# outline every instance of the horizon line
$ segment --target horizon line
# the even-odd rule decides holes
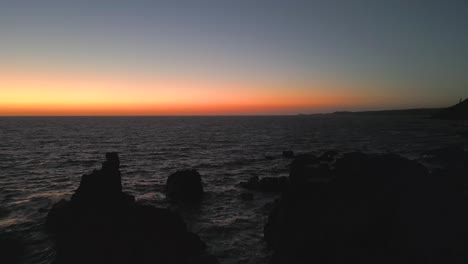
[[[356,110],[352,111],[348,110],[339,110],[327,112],[309,113],[280,114],[208,114],[176,115],[178,114],[170,115],[160,115],[156,114],[140,115],[124,115],[126,114],[118,115],[56,115],[0,115],[0,118],[5,117],[232,117],[267,116],[287,116],[310,115],[322,115],[345,112],[350,113],[375,112],[384,111],[395,111],[416,110],[420,110],[443,109],[447,107],[419,107],[417,108],[386,109],[368,110]]]

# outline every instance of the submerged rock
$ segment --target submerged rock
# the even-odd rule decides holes
[[[367,155],[356,152],[346,154],[326,165],[328,169],[320,169],[319,161],[311,157],[300,157],[292,162],[290,178],[290,187],[275,204],[270,213],[264,232],[265,240],[274,252],[273,263],[283,264],[306,263],[407,263],[411,262],[450,263],[460,263],[468,261],[467,246],[467,221],[466,197],[462,192],[456,191],[446,178],[430,173],[425,167],[418,163],[393,154],[377,155]],[[316,181],[324,178],[328,180]]]
[[[166,193],[169,198],[174,200],[183,201],[196,201],[201,199],[203,195],[203,189],[201,176],[197,170],[182,170],[172,174],[168,177],[166,185]]]
[[[46,228],[55,241],[57,250],[56,263],[184,263],[213,263],[211,258],[206,256],[205,245],[197,235],[188,231],[184,222],[178,214],[169,210],[141,204],[135,202],[133,197],[122,192],[122,188],[120,180],[119,161],[117,153],[108,153],[101,169],[83,176],[80,185],[70,201],[63,200],[53,206],[47,217]]]

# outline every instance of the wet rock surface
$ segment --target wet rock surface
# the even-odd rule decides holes
[[[188,231],[186,225],[180,216],[176,213],[166,209],[140,204],[131,196],[122,192],[121,179],[119,168],[120,163],[117,153],[108,153],[101,169],[83,176],[80,185],[70,201],[63,200],[55,205],[50,211],[47,217],[46,226],[48,233],[52,235],[57,248],[56,263],[217,263],[215,258],[205,253],[205,243],[195,234]]]
[[[290,186],[274,204],[264,229],[265,240],[274,253],[272,259],[273,263],[433,263],[462,263],[468,260],[467,197],[463,188],[459,187],[465,180],[468,171],[463,160],[455,162],[452,156],[456,151],[435,151],[452,161],[447,169],[431,171],[419,163],[393,154],[383,154],[369,155],[358,152],[320,156],[308,155],[297,156],[290,166]]]

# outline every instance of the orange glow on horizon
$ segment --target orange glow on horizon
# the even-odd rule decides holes
[[[202,80],[193,78],[154,78],[111,76],[106,76],[91,74],[69,74],[47,73],[35,74],[22,72],[0,71],[0,115],[30,115],[34,116],[43,115],[225,115],[266,113],[299,113],[310,110],[336,106],[349,105],[356,101],[352,94],[334,94],[322,84],[286,83],[277,83],[253,81],[231,81],[227,82]]]
[[[221,105],[135,105],[91,105],[83,106],[69,105],[29,106],[3,106],[0,110],[3,115],[19,115],[23,116],[48,115],[59,115],[57,116],[68,115],[224,115],[247,114],[264,113],[285,111],[293,109],[297,109],[297,105],[287,106],[289,105],[269,105],[265,104],[253,105],[226,105]]]

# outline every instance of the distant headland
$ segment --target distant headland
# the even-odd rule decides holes
[[[435,114],[435,115],[432,117],[441,119],[462,120],[468,120],[468,99],[464,99],[466,100],[459,100],[461,101],[457,104],[447,108],[443,109]]]
[[[349,114],[370,115],[419,115],[430,116],[434,115],[444,109],[445,108],[418,108],[416,109],[409,109],[387,110],[365,111],[351,112],[353,111],[338,111],[331,113],[334,115],[345,115]]]
[[[335,115],[351,115],[349,114],[357,115],[355,114],[362,115],[406,115],[427,116],[438,119],[455,120],[468,120],[468,99],[465,99],[454,105],[446,108],[422,108],[408,109],[388,110],[366,111],[337,111],[330,114]]]

